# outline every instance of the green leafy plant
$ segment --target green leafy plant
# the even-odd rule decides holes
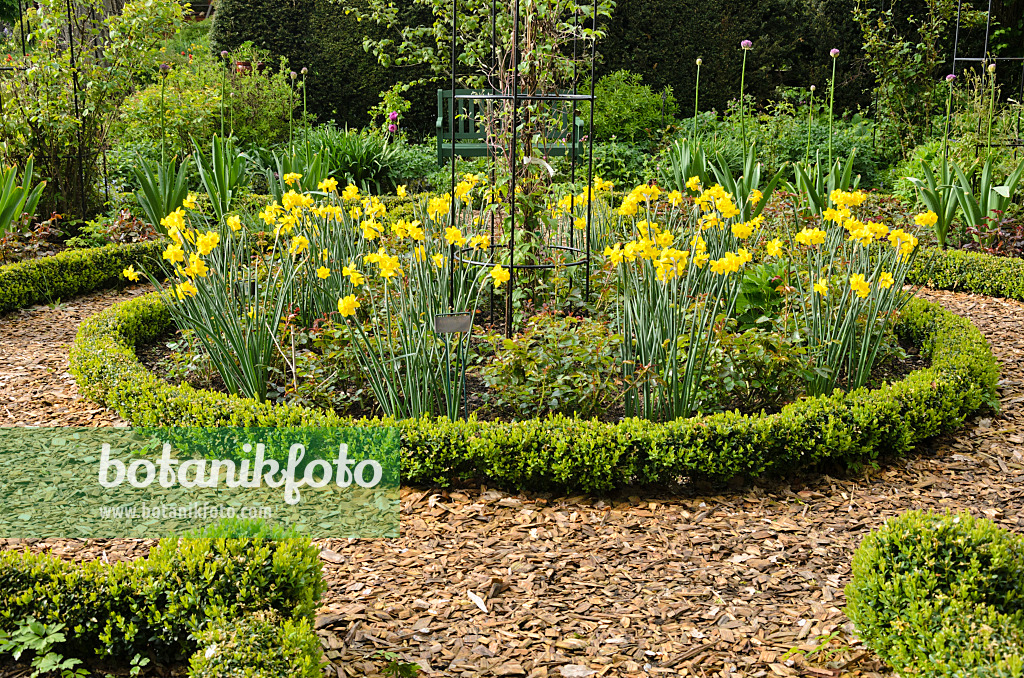
[[[375,655],[388,662],[382,672],[386,676],[390,678],[414,678],[419,675],[421,669],[417,663],[399,661],[400,657],[397,653],[380,650]]]
[[[217,221],[223,220],[231,210],[232,201],[239,190],[246,185],[248,177],[245,166],[245,160],[236,151],[233,139],[214,136],[211,142],[210,157],[206,157],[198,145],[194,143],[194,159],[202,182],[209,196]]]
[[[618,357],[622,338],[612,333],[606,323],[590,319],[546,313],[529,318],[523,330],[510,339],[493,332],[485,337],[493,349],[493,358],[479,368],[479,373],[488,389],[493,407],[518,419],[552,413],[559,413],[589,417],[602,414],[608,407],[621,401],[624,389]]]
[[[979,228],[984,226],[988,217],[992,216],[994,212],[1005,212],[1009,206],[1020,182],[1024,175],[1024,161],[1021,161],[1005,180],[1003,184],[996,185],[993,169],[993,159],[989,156],[982,166],[979,174],[975,176],[973,171],[966,172],[958,165],[952,164],[958,183],[954,190],[964,217],[965,226]],[[977,181],[977,189],[973,188]]]
[[[32,187],[34,161],[30,156],[19,181],[17,168],[13,166],[5,168],[0,168],[0,237],[10,230],[11,224],[20,220],[24,214],[34,215],[46,184],[45,180]]]
[[[659,93],[644,83],[641,75],[625,70],[619,70],[603,76],[595,83],[594,135],[596,140],[607,141],[617,138],[631,142],[647,143],[657,138],[659,131],[668,123],[673,121],[679,108],[671,87],[666,87]],[[580,86],[580,91],[589,93],[589,82]],[[579,112],[585,119],[589,111],[584,105]]]
[[[169,214],[182,206],[188,194],[187,176],[189,161],[188,156],[179,162],[176,157],[164,161],[148,161],[139,156],[133,172],[139,188],[136,192],[137,200],[149,223],[162,234],[166,234],[166,229],[161,222]]]
[[[30,652],[32,656],[30,665],[33,670],[31,678],[58,671],[63,676],[77,676],[78,672],[72,672],[75,666],[81,664],[81,660],[63,657],[60,653],[53,651],[53,647],[66,641],[65,624],[61,623],[48,624],[38,621],[30,615],[10,633],[0,630],[0,653],[9,653],[17,662],[25,652]]]

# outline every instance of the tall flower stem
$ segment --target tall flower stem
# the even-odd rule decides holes
[[[221,100],[220,103],[220,137],[224,139],[225,123],[225,111],[226,89],[226,70],[222,74]]]
[[[696,61],[697,69],[695,89],[695,99],[693,123],[693,138],[695,141],[697,134],[697,121],[699,109],[699,90],[700,70],[702,63],[702,59],[697,57]]]
[[[747,145],[745,122],[744,89],[745,85],[745,68],[750,41],[743,41],[741,45],[743,49],[743,61],[741,71],[740,104],[741,135],[744,151],[746,153]]]
[[[830,82],[829,107],[829,130],[828,153],[828,165],[830,171],[832,167],[833,149],[834,97],[837,58],[839,54],[839,49],[832,49],[830,53],[833,59],[832,76]]]
[[[946,118],[944,130],[943,145],[943,157],[948,159],[948,140],[951,115],[951,110],[953,94],[953,81],[955,78],[955,74],[950,74],[945,77],[948,84],[948,91],[946,111]]]
[[[810,97],[808,109],[807,140],[805,154],[805,165],[808,161],[811,142],[811,131],[813,119],[814,93],[816,89],[814,85],[810,85]]]
[[[987,69],[990,76],[990,98],[988,116],[987,145],[988,151],[987,155],[991,157],[992,149],[992,127],[995,105],[995,94],[996,88],[995,63],[989,65]]]
[[[163,73],[161,79],[160,108],[160,120],[161,142],[161,166],[163,166],[165,162],[165,149],[166,139],[165,116],[165,97],[166,71],[161,67]]]

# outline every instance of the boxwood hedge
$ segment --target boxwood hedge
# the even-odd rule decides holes
[[[907,279],[907,283],[924,285],[934,288],[969,292],[990,296],[996,296],[1024,300],[1024,259],[994,256],[982,253],[934,248],[924,248],[919,254]]]
[[[942,515],[912,511],[886,522],[882,528],[866,537],[854,557],[851,583],[846,587],[847,612],[862,639],[901,675],[927,676],[931,678],[1020,678],[1024,673],[1024,538],[1001,529],[988,520],[974,518],[967,513]]]
[[[386,422],[374,419],[348,420],[329,412],[286,405],[279,406],[161,381],[138,362],[133,347],[160,337],[172,327],[171,316],[156,293],[115,305],[82,323],[70,354],[70,369],[84,395],[109,406],[137,426],[370,426],[386,423],[402,429],[402,475],[405,482],[447,484],[459,479],[487,478],[509,488],[595,492],[639,484],[672,483],[682,478],[720,480],[734,477],[778,474],[828,461],[847,465],[911,449],[918,441],[959,426],[965,417],[993,398],[999,369],[985,339],[969,321],[921,300],[911,301],[896,328],[899,334],[918,343],[933,363],[898,382],[870,391],[866,389],[801,400],[772,415],[755,416],[727,413],[683,419],[661,425],[633,418],[614,424],[561,416],[515,422],[450,421],[442,417]]]
[[[67,250],[52,256],[28,260],[0,267],[0,314],[30,305],[68,299],[76,295],[111,287],[124,282],[122,272],[125,267],[142,263],[150,259],[159,259],[163,246],[159,240],[139,243],[103,246],[98,248]]]
[[[190,659],[192,678],[226,678],[230,676],[318,678],[321,650],[311,623],[325,587],[318,551],[308,539],[262,540],[237,539],[167,538],[154,548],[147,559],[110,564],[98,561],[72,563],[51,555],[12,551],[0,553],[0,631],[14,632],[28,617],[47,624],[64,624],[67,639],[52,648],[63,656],[82,659],[113,658],[120,660],[137,655],[168,664]]]

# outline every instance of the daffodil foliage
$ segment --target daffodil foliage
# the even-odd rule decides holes
[[[454,377],[468,363],[469,337],[435,333],[435,317],[452,312],[476,312],[482,290],[507,294],[528,271],[519,267],[501,216],[510,204],[505,194],[481,175],[464,175],[450,194],[421,196],[399,215],[389,214],[383,199],[329,177],[318,181],[316,190],[305,190],[299,172],[281,177],[288,190],[253,217],[232,213],[219,220],[202,213],[193,194],[161,222],[171,240],[162,257],[163,271],[125,269],[124,276],[135,280],[144,274],[163,291],[179,328],[191,331],[212,360],[230,391],[264,400],[272,368],[296,376],[292,328],[332,324],[343,327],[382,413],[399,418],[443,414],[455,418],[463,399],[462,380]],[[762,213],[767,197],[753,182],[734,192],[719,184],[706,186],[694,175],[679,190],[665,191],[653,184],[638,185],[611,209],[612,184],[597,178],[589,188],[551,190],[538,205],[546,262],[563,271],[589,243],[595,256],[590,281],[597,297],[614,300],[611,310],[591,306],[596,318],[613,323],[619,336],[626,414],[664,421],[705,411],[709,363],[740,314],[737,309],[751,267],[764,264],[781,273],[774,284],[780,300],[776,326],[793,336],[807,365],[807,394],[826,394],[839,384],[854,388],[866,383],[879,352],[887,344],[894,318],[909,297],[902,285],[919,245],[914,229],[931,225],[937,217],[926,211],[911,223],[886,225],[857,218],[866,194],[836,189],[826,196],[822,213],[796,194],[794,222]],[[565,308],[567,298],[532,299],[535,307]]]
[[[780,263],[785,273],[777,289],[786,301],[782,325],[795,330],[807,354],[809,395],[829,393],[843,377],[851,389],[865,384],[894,318],[910,296],[902,288],[919,241],[912,231],[857,220],[855,212],[867,197],[863,192],[834,190],[826,197],[827,207],[819,217],[813,205],[798,206],[798,211],[815,225],[766,234],[765,220],[756,206],[765,198],[755,187],[739,199],[718,183],[706,188],[697,175],[685,182],[686,191],[663,192],[655,185],[640,185],[626,196],[618,210],[624,240],[604,247],[605,265],[617,271],[619,296],[617,320],[621,336],[625,382],[635,385],[626,396],[626,414],[661,420],[689,416],[701,410],[699,385],[707,376],[708,353],[715,344],[717,331],[734,319],[744,276],[755,261],[755,251],[762,261]],[[931,212],[917,216],[915,226],[927,226],[935,218]]]

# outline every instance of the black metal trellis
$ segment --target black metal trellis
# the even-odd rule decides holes
[[[491,94],[457,95],[458,0],[452,0],[451,67],[450,83],[452,96],[448,112],[451,143],[451,172],[449,226],[455,227],[455,211],[457,171],[455,108],[458,100],[511,101],[510,169],[508,201],[510,223],[507,246],[496,244],[495,209],[490,209],[489,261],[479,261],[468,255],[470,248],[457,249],[454,244],[449,246],[449,307],[454,303],[455,289],[454,265],[458,264],[480,266],[493,264],[496,250],[507,250],[509,279],[505,292],[505,335],[511,338],[513,321],[513,293],[519,271],[554,269],[558,266],[584,267],[585,300],[590,298],[590,252],[593,215],[593,137],[595,93],[596,37],[591,38],[590,67],[590,94],[578,93],[579,39],[580,11],[574,12],[573,51],[573,75],[571,91],[565,94],[539,94],[520,91],[519,71],[520,61],[520,25],[519,0],[512,0],[512,49],[511,88],[496,88],[494,82],[489,82]],[[568,244],[546,244],[547,249],[569,252],[572,260],[561,264],[533,263],[516,263],[517,170],[519,107],[522,102],[559,102],[569,107],[570,149],[570,181],[576,185],[578,155],[577,104],[584,101],[591,102],[587,138],[588,159],[586,188],[587,204],[584,232],[584,243],[578,248],[571,215],[575,213],[575,192],[570,193]],[[491,0],[491,64],[493,71],[497,72],[497,0]],[[496,183],[497,148],[488,142],[488,154],[492,189]],[[494,317],[495,295],[491,286],[489,307],[492,321]],[[593,2],[592,29],[597,30],[597,2]]]
[[[989,43],[991,32],[992,6],[992,0],[988,0],[988,7],[986,15],[985,35],[981,57],[965,57],[959,56],[959,49],[962,9],[963,0],[958,0],[956,25],[952,63],[954,76],[958,75],[958,64],[979,64],[983,66],[1000,62],[1017,62],[1021,64],[1015,138],[1007,138],[999,143],[983,143],[986,148],[1000,147],[1013,148],[1015,158],[1019,148],[1024,147],[1024,141],[1020,134],[1021,109],[1024,105],[1024,57],[1001,57],[989,55]],[[981,121],[979,117],[978,143],[976,151],[982,148],[980,129]],[[948,129],[952,112],[948,110],[946,120],[946,128]],[[948,158],[948,145],[944,150],[944,155]],[[1024,33],[1020,37],[1024,46]]]

